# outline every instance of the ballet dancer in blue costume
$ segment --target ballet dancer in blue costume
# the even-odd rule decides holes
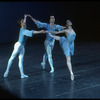
[[[51,37],[47,34],[46,35],[46,39],[44,43],[46,52],[43,56],[43,60],[41,64],[44,70],[45,68],[47,59],[48,57],[48,61],[49,63],[51,68],[50,73],[53,73],[54,71],[53,63],[52,56],[52,51],[54,47],[55,39]],[[39,28],[45,28],[46,30],[51,32],[56,30],[60,31],[66,27],[64,26],[56,25],[55,22],[55,17],[54,16],[50,16],[49,25],[48,23],[44,23],[39,21],[35,19],[30,15],[29,15],[33,21],[37,26]]]
[[[69,20],[66,21],[66,25],[68,28],[63,30],[59,32],[56,31],[52,32],[53,34],[65,33],[66,37],[64,36],[59,37],[61,36],[55,36],[51,34],[51,32],[47,31],[45,32],[49,34],[49,36],[59,41],[61,47],[63,51],[65,56],[66,56],[67,65],[70,72],[71,78],[71,80],[74,80],[74,75],[72,70],[71,57],[73,54],[74,56],[74,42],[76,35],[75,31],[72,29],[72,22]]]
[[[14,44],[14,49],[9,60],[8,61],[7,67],[5,73],[4,72],[4,77],[7,77],[9,72],[9,68],[10,69],[13,62],[13,61],[18,54],[19,54],[19,68],[21,76],[21,78],[25,78],[29,76],[27,75],[25,75],[23,69],[23,60],[25,52],[25,48],[24,47],[28,38],[28,37],[32,37],[34,34],[45,33],[45,31],[41,30],[42,31],[28,30],[26,28],[26,19],[28,15],[24,15],[24,19],[19,20],[18,23],[18,24],[20,27],[19,37],[18,41]]]

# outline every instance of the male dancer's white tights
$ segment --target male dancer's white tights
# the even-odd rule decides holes
[[[23,78],[28,77],[28,76],[24,74],[23,67],[23,60],[25,52],[24,46],[18,42],[16,42],[14,46],[14,49],[9,60],[8,61],[7,69],[6,70],[4,74],[4,77],[7,77],[9,72],[9,70],[13,62],[13,61],[17,55],[18,53],[19,55],[19,68],[21,76],[21,78]]]
[[[54,41],[51,45],[50,42],[46,40],[45,42],[45,46],[46,52],[43,56],[43,62],[41,64],[43,68],[44,69],[45,69],[46,61],[48,57],[48,61],[50,65],[51,69],[50,73],[53,73],[54,71],[53,63],[52,56],[52,52],[54,45]]]

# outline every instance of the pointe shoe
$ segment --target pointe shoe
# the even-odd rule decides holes
[[[54,69],[53,69],[49,72],[52,73],[54,72]]]
[[[41,64],[43,69],[45,69],[45,63],[42,62]]]
[[[8,76],[8,72],[5,72],[4,75],[4,77],[7,77]]]
[[[21,78],[27,78],[29,76],[25,75],[21,75]]]
[[[71,74],[71,79],[73,82],[74,78],[74,74]]]

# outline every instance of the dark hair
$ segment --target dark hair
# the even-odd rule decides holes
[[[17,22],[18,26],[22,27],[21,26],[21,22],[22,18],[20,18]]]
[[[55,16],[54,14],[49,14],[48,19],[49,21],[50,19],[51,15],[52,16],[56,17]]]
[[[70,20],[66,20],[67,25],[72,25],[72,22]]]

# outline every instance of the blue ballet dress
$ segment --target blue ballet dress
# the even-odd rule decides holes
[[[76,35],[77,34],[74,34],[68,33],[67,38],[63,36],[60,38],[60,45],[66,57],[67,55],[67,57],[73,55],[74,55],[74,42]]]

